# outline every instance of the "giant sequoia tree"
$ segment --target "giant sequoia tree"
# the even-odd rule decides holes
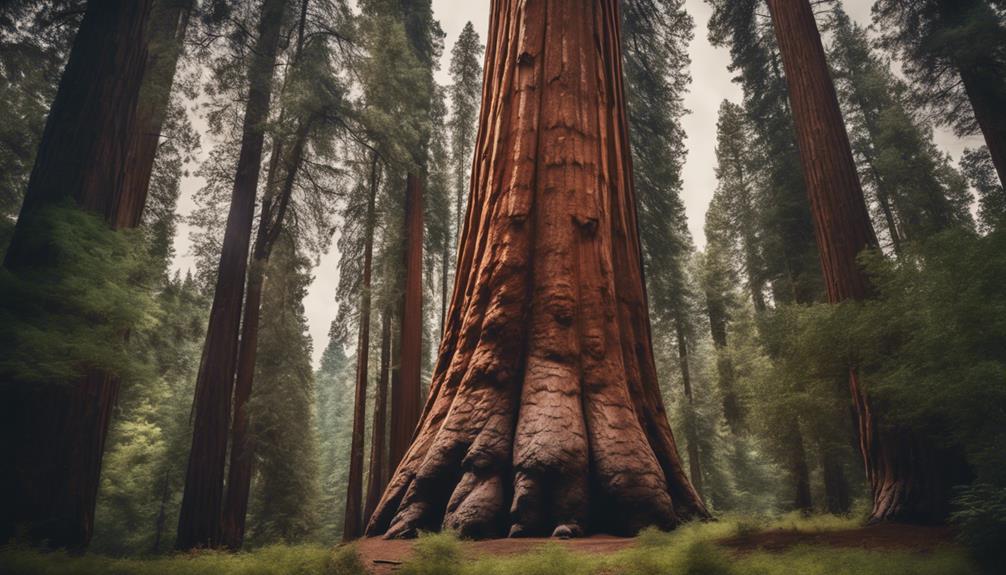
[[[586,4],[572,0],[496,0],[492,6],[486,60],[484,97],[467,216],[459,253],[459,270],[430,394],[415,439],[369,521],[368,534],[395,537],[415,536],[419,530],[449,528],[468,536],[572,535],[588,529],[630,534],[649,524],[669,528],[685,518],[708,515],[681,465],[657,384],[642,269],[621,71],[618,1],[602,0]]]
[[[856,260],[861,251],[878,246],[868,214],[834,87],[830,77],[812,9],[808,0],[768,0],[783,62],[787,75],[791,104],[814,221],[821,264],[829,299],[832,303],[868,298],[873,291],[868,278]],[[860,446],[873,492],[872,521],[899,520],[929,521],[942,519],[946,513],[949,492],[959,468],[955,459],[937,452],[926,439],[911,431],[882,424],[882,414],[872,407],[854,368],[850,373],[850,386],[859,417]]]
[[[148,56],[148,29],[152,0],[137,2],[89,2],[46,123],[18,220],[4,260],[6,271],[16,275],[49,268],[43,275],[50,284],[67,271],[59,271],[68,256],[51,237],[61,226],[50,220],[54,208],[68,205],[96,214],[113,229],[134,228],[139,222],[147,186],[129,185],[129,155],[134,153],[140,126],[137,109]],[[82,547],[90,541],[104,444],[119,386],[118,376],[75,357],[87,366],[75,381],[26,382],[10,374],[2,374],[4,414],[3,438],[8,469],[3,474],[4,513],[0,529],[0,539],[13,534],[17,525],[32,539],[54,546]],[[102,323],[102,318],[88,318],[92,326]]]

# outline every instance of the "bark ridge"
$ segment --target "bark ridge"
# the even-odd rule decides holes
[[[648,525],[671,528],[684,518],[709,515],[683,469],[663,407],[654,367],[633,192],[619,46],[619,15],[616,0],[495,0],[492,6],[483,85],[483,99],[467,215],[460,245],[455,286],[430,392],[414,439],[369,522],[367,534],[410,538],[421,530],[452,529],[467,537],[575,535],[587,530],[631,534]]]

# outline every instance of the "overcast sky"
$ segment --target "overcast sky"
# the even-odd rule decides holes
[[[712,47],[708,42],[706,26],[711,10],[704,0],[685,0],[686,8],[695,20],[695,37],[690,47],[692,83],[684,102],[691,112],[683,119],[688,154],[683,173],[683,193],[690,229],[697,245],[701,248],[705,244],[702,228],[706,209],[716,186],[715,173],[715,132],[718,108],[723,98],[740,103],[741,93],[739,86],[731,81],[732,74],[728,71],[729,55],[727,50]],[[313,272],[314,278],[305,305],[314,346],[314,358],[316,366],[327,343],[328,328],[337,311],[334,296],[338,278],[337,264],[338,258],[333,242],[333,249],[321,259],[320,264]],[[438,83],[449,84],[448,69],[450,50],[466,22],[471,21],[484,44],[489,20],[489,0],[433,0],[434,13],[446,34],[444,56],[437,77]],[[964,147],[979,145],[975,140],[962,141],[945,130],[937,130],[936,143],[957,160]],[[183,271],[195,266],[188,252],[188,227],[182,224],[176,239],[177,256],[174,267]],[[852,18],[865,26],[869,26],[871,0],[845,0],[845,8]],[[185,215],[193,207],[191,196],[203,184],[198,178],[190,177],[183,181],[179,210]]]

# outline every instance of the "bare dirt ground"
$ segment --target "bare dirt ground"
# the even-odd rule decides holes
[[[717,544],[739,553],[747,553],[755,551],[782,552],[799,545],[825,546],[881,550],[890,549],[901,549],[924,553],[931,552],[941,545],[953,544],[953,533],[946,527],[883,524],[854,529],[814,532],[777,529],[718,540]],[[465,556],[472,559],[486,555],[508,555],[526,552],[548,542],[556,542],[573,551],[591,554],[612,553],[633,546],[636,539],[599,535],[565,540],[536,538],[501,539],[461,542]],[[401,564],[412,557],[413,540],[386,540],[379,538],[365,538],[355,543],[364,565],[375,575],[386,575],[395,572]]]
[[[590,537],[562,540],[546,538],[529,538],[497,539],[477,541],[462,541],[462,548],[467,557],[474,558],[485,555],[510,555],[526,552],[536,547],[549,542],[556,542],[573,551],[591,554],[612,553],[633,545],[635,540],[631,538],[622,538],[604,535],[595,535]],[[383,575],[394,572],[401,563],[412,557],[412,540],[386,540],[379,538],[364,538],[355,543],[361,559],[366,567],[375,575]]]
[[[931,552],[940,546],[953,543],[953,532],[948,528],[942,527],[896,524],[880,524],[855,529],[845,530],[813,532],[777,529],[724,539],[716,542],[722,546],[741,552],[750,552],[760,550],[772,552],[781,552],[798,545],[818,545],[847,548],[876,549],[905,549],[925,553]]]

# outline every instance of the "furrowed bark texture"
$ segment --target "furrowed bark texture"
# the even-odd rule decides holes
[[[584,530],[631,534],[650,524],[669,529],[685,518],[709,515],[683,469],[665,413],[655,373],[642,272],[623,93],[616,0],[495,0],[492,4],[476,156],[453,296],[429,396],[414,440],[370,520],[367,534],[409,538],[421,530],[454,529],[464,536],[574,535]]]
[[[391,393],[390,468],[396,468],[411,443],[422,409],[421,401],[422,307],[423,288],[422,283],[423,247],[423,196],[421,182],[417,176],[410,173],[407,177],[405,211],[405,287],[402,304],[398,375]]]
[[[850,146],[809,0],[768,0],[776,34],[786,73],[790,97],[815,228],[821,264],[830,302],[835,303],[848,299],[869,298],[873,289],[855,257],[862,251],[877,246],[853,160]],[[873,494],[872,521],[895,520],[930,522],[944,519],[948,509],[950,488],[961,475],[961,466],[956,455],[938,452],[929,442],[910,430],[881,425],[880,417],[873,411],[855,370],[850,370],[850,387],[858,415],[860,446]]]
[[[179,58],[183,50],[185,37],[194,0],[158,0],[153,3],[150,30],[150,50],[137,110],[137,136],[127,160],[130,167],[124,174],[123,196],[121,201],[128,220],[139,222],[146,199],[162,128],[167,113],[171,90]]]
[[[38,239],[31,237],[32,223],[43,208],[70,200],[82,209],[101,215],[113,229],[136,227],[144,197],[133,197],[139,190],[127,186],[131,168],[127,159],[141,132],[137,109],[148,58],[148,26],[152,1],[89,1],[48,117],[17,224],[3,263],[12,272],[48,262],[50,255],[34,248]],[[115,377],[91,370],[77,381],[42,384],[3,380],[3,438],[7,468],[3,472],[0,542],[19,530],[34,542],[47,542],[48,546],[81,549],[90,542],[104,445],[120,382]]]
[[[364,521],[362,514],[363,460],[369,356],[371,303],[371,289],[376,196],[379,185],[379,173],[378,158],[375,152],[371,162],[370,188],[369,192],[364,237],[364,260],[363,264],[357,350],[357,360],[353,423],[351,441],[350,468],[349,472],[342,539],[348,541],[359,537],[363,533]]]
[[[239,334],[254,210],[264,139],[264,124],[268,117],[272,83],[285,0],[263,0],[256,43],[248,74],[249,88],[243,126],[242,140],[223,243],[212,307],[196,386],[193,435],[175,547],[181,551],[197,547],[216,547],[220,545],[224,478],[232,395],[237,361]]]

